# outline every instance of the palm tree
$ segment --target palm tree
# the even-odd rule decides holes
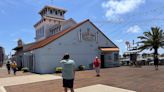
[[[145,32],[144,31],[143,36],[141,36],[137,37],[142,41],[138,42],[142,44],[143,45],[139,46],[140,51],[141,50],[142,51],[146,49],[147,49],[151,50],[149,51],[154,50],[153,57],[154,55],[154,61],[156,57],[158,59],[157,55],[158,57],[158,49],[161,48],[159,47],[164,48],[164,34],[163,30],[158,27],[153,27],[152,26],[151,31],[147,32]]]

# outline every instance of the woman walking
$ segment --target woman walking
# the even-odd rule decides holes
[[[13,70],[14,75],[16,75],[17,68],[17,64],[16,61],[13,61],[11,65],[11,66]]]

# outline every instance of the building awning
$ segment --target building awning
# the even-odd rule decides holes
[[[99,49],[103,52],[118,52],[119,50],[119,48],[111,47],[100,47]]]

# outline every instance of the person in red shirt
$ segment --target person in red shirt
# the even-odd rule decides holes
[[[100,72],[101,60],[96,56],[93,62],[93,69],[94,67],[97,75],[95,76],[99,77],[100,76]]]

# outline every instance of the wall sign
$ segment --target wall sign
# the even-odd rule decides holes
[[[94,41],[95,39],[95,35],[92,31],[88,30],[87,31],[82,33],[82,36],[83,40],[88,41]]]

